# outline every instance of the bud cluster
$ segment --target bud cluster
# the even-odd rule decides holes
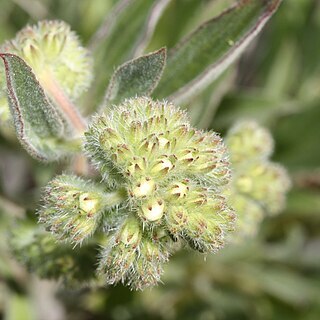
[[[125,186],[129,196],[128,203],[129,210],[139,217],[143,226],[153,228],[159,225],[176,238],[192,239],[198,247],[205,251],[214,251],[222,246],[225,231],[232,229],[234,215],[231,209],[227,206],[225,198],[221,194],[221,189],[230,181],[230,173],[226,150],[221,138],[213,132],[205,132],[191,128],[186,114],[169,103],[163,102],[155,102],[147,98],[138,98],[128,100],[107,115],[98,116],[91,125],[86,135],[85,149],[103,175],[107,184]]]
[[[232,181],[226,148],[218,134],[192,129],[185,113],[171,104],[142,97],[127,100],[104,115],[96,115],[85,135],[84,149],[103,177],[102,183],[87,182],[74,176],[65,175],[59,176],[50,183],[45,191],[43,208],[39,212],[41,222],[60,239],[79,244],[100,229],[105,239],[101,248],[98,272],[108,284],[124,283],[135,289],[143,289],[159,282],[164,266],[175,247],[175,242],[201,252],[215,252],[222,248],[234,227],[235,215],[231,207],[235,208],[239,215],[238,231],[234,240],[254,234],[265,213],[274,214],[282,208],[289,185],[287,174],[280,166],[268,161],[274,145],[270,133],[253,122],[242,123],[233,128],[226,139],[234,171]]]
[[[55,78],[61,85],[71,98],[77,98],[82,91],[87,88],[92,77],[92,62],[87,50],[81,46],[77,35],[71,30],[69,25],[62,21],[41,21],[36,25],[32,26],[28,26],[18,32],[15,38],[4,43],[0,48],[0,52],[7,52],[19,55],[22,58],[30,65],[36,74],[40,74],[44,71],[49,70],[54,74]]]
[[[26,61],[40,81],[42,76],[50,73],[60,86],[71,99],[76,99],[91,84],[93,64],[88,52],[81,44],[76,34],[70,29],[69,25],[62,21],[41,21],[36,25],[32,26],[28,26],[18,32],[15,38],[6,42],[0,46],[0,52],[16,54]],[[4,76],[4,72],[1,72],[0,79],[0,120],[4,122],[9,119],[9,110],[6,97],[6,89]]]
[[[213,132],[205,132],[196,130],[191,127],[186,114],[171,104],[142,97],[128,100],[105,115],[96,116],[85,135],[85,150],[103,176],[103,181],[99,186],[73,176],[63,175],[56,178],[49,184],[45,191],[43,208],[39,212],[41,222],[60,239],[67,240],[76,244],[81,243],[99,229],[103,230],[107,240],[102,251],[98,270],[109,285],[120,281],[136,289],[141,289],[156,284],[160,279],[164,264],[173,250],[174,242],[188,246],[201,252],[215,252],[223,247],[227,235],[234,227],[235,215],[222,192],[230,183],[230,171],[226,149],[220,137]]]
[[[273,150],[273,140],[268,130],[260,126],[256,122],[250,121],[239,123],[231,129],[226,140],[227,145],[230,151],[230,157],[234,172],[232,186],[224,192],[229,195],[229,201],[236,211],[238,215],[238,225],[235,239],[251,236],[257,232],[259,224],[265,215],[270,215],[278,213],[284,206],[286,194],[290,187],[290,181],[286,172],[283,167],[269,160]]]

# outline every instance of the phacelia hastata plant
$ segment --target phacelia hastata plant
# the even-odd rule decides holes
[[[254,123],[241,124],[231,129],[225,144],[217,133],[193,128],[186,113],[176,106],[177,102],[187,102],[190,97],[203,89],[220,75],[251,41],[276,10],[281,1],[275,0],[259,1],[249,0],[239,2],[219,16],[207,22],[181,42],[167,55],[166,48],[132,59],[114,68],[100,111],[91,118],[84,118],[76,103],[81,94],[88,89],[93,78],[92,63],[88,50],[82,47],[76,35],[65,22],[45,21],[25,28],[13,39],[0,46],[0,57],[4,62],[8,101],[2,91],[0,95],[0,119],[2,123],[13,122],[20,144],[36,159],[48,162],[72,158],[68,171],[53,178],[43,190],[42,207],[38,210],[39,222],[50,234],[23,224],[12,233],[12,251],[42,277],[61,278],[66,282],[76,283],[96,278],[92,270],[96,260],[98,275],[108,284],[124,283],[134,289],[142,289],[159,283],[164,265],[178,248],[185,247],[204,253],[217,253],[226,243],[254,235],[263,216],[279,212],[283,205],[289,184],[286,172],[280,166],[269,161],[273,144],[270,133]],[[229,41],[222,39],[216,28],[225,24]],[[87,268],[81,267],[81,261],[89,254]],[[248,17],[248,23],[233,18],[239,15]],[[92,247],[101,248],[97,262],[95,249],[90,255]],[[147,39],[139,39],[139,51]],[[25,243],[23,235],[30,235]],[[5,134],[7,128],[0,126]]]

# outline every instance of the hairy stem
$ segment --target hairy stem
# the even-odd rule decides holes
[[[69,121],[73,126],[76,132],[80,134],[86,129],[87,125],[86,120],[82,117],[77,108],[72,102],[68,96],[67,96],[54,77],[50,72],[46,70],[40,76],[40,80],[45,89],[49,95],[54,101]]]
[[[82,136],[87,127],[87,123],[80,113],[77,108],[66,94],[50,71],[46,70],[39,76],[41,83],[49,95],[60,109],[68,121],[73,127],[78,136]],[[89,166],[86,157],[79,153],[76,157],[73,163],[73,169],[77,174],[82,175],[87,175],[89,171]]]

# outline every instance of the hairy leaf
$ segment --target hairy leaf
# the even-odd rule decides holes
[[[167,5],[171,0],[120,0],[92,39],[89,45],[95,56],[97,74],[95,90],[92,90],[92,96],[88,96],[88,104],[92,100],[96,100],[102,97],[106,83],[110,78],[115,68],[128,60],[138,56],[143,52],[151,37],[158,21]]]
[[[15,55],[11,54],[0,54],[5,66],[5,70],[7,82],[9,104],[18,138],[25,149],[34,157],[40,160],[46,161],[55,160],[60,156],[61,152],[57,151],[56,144],[63,134],[64,128],[63,121],[58,113],[47,99],[43,89],[36,78],[31,69],[22,59]]]
[[[282,0],[241,0],[218,16],[206,22],[169,52],[167,63],[167,67],[157,89],[155,91],[155,96],[161,98],[166,97],[180,103],[204,88],[218,77],[243,51],[252,41],[277,9]]]
[[[119,67],[112,76],[106,95],[106,102],[109,103],[111,102],[115,104],[126,98],[134,97],[135,96],[150,95],[160,80],[165,65],[166,55],[166,49],[163,48],[157,51],[140,57],[127,62]]]

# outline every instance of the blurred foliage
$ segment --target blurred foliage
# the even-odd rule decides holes
[[[35,292],[39,283],[19,264],[10,258],[10,251],[7,246],[8,229],[14,228],[15,220],[23,217],[25,213],[24,206],[29,212],[34,212],[40,189],[58,172],[69,163],[61,163],[49,166],[40,165],[21,150],[15,140],[0,135],[0,319],[113,319],[117,320],[144,319],[292,319],[316,320],[320,318],[320,152],[319,144],[320,132],[319,120],[320,116],[320,2],[316,0],[286,0],[264,31],[245,54],[238,65],[231,68],[217,81],[187,104],[195,125],[212,128],[223,133],[236,121],[246,118],[255,119],[270,128],[275,140],[275,160],[285,165],[291,174],[293,185],[286,210],[278,216],[266,219],[257,237],[241,245],[227,247],[220,253],[203,258],[190,252],[184,252],[174,257],[166,270],[162,286],[143,292],[132,292],[121,286],[94,289],[84,288],[73,290],[60,286],[57,292],[58,302],[54,298],[56,287],[41,285],[41,292],[48,299],[43,302]],[[0,42],[11,37],[26,24],[45,18],[62,19],[69,23],[87,44],[116,0],[0,0]],[[172,0],[159,22],[147,50],[157,49],[164,45],[170,48],[181,38],[201,22],[219,12],[234,1],[214,0]],[[41,301],[46,304],[45,311],[39,312]]]

